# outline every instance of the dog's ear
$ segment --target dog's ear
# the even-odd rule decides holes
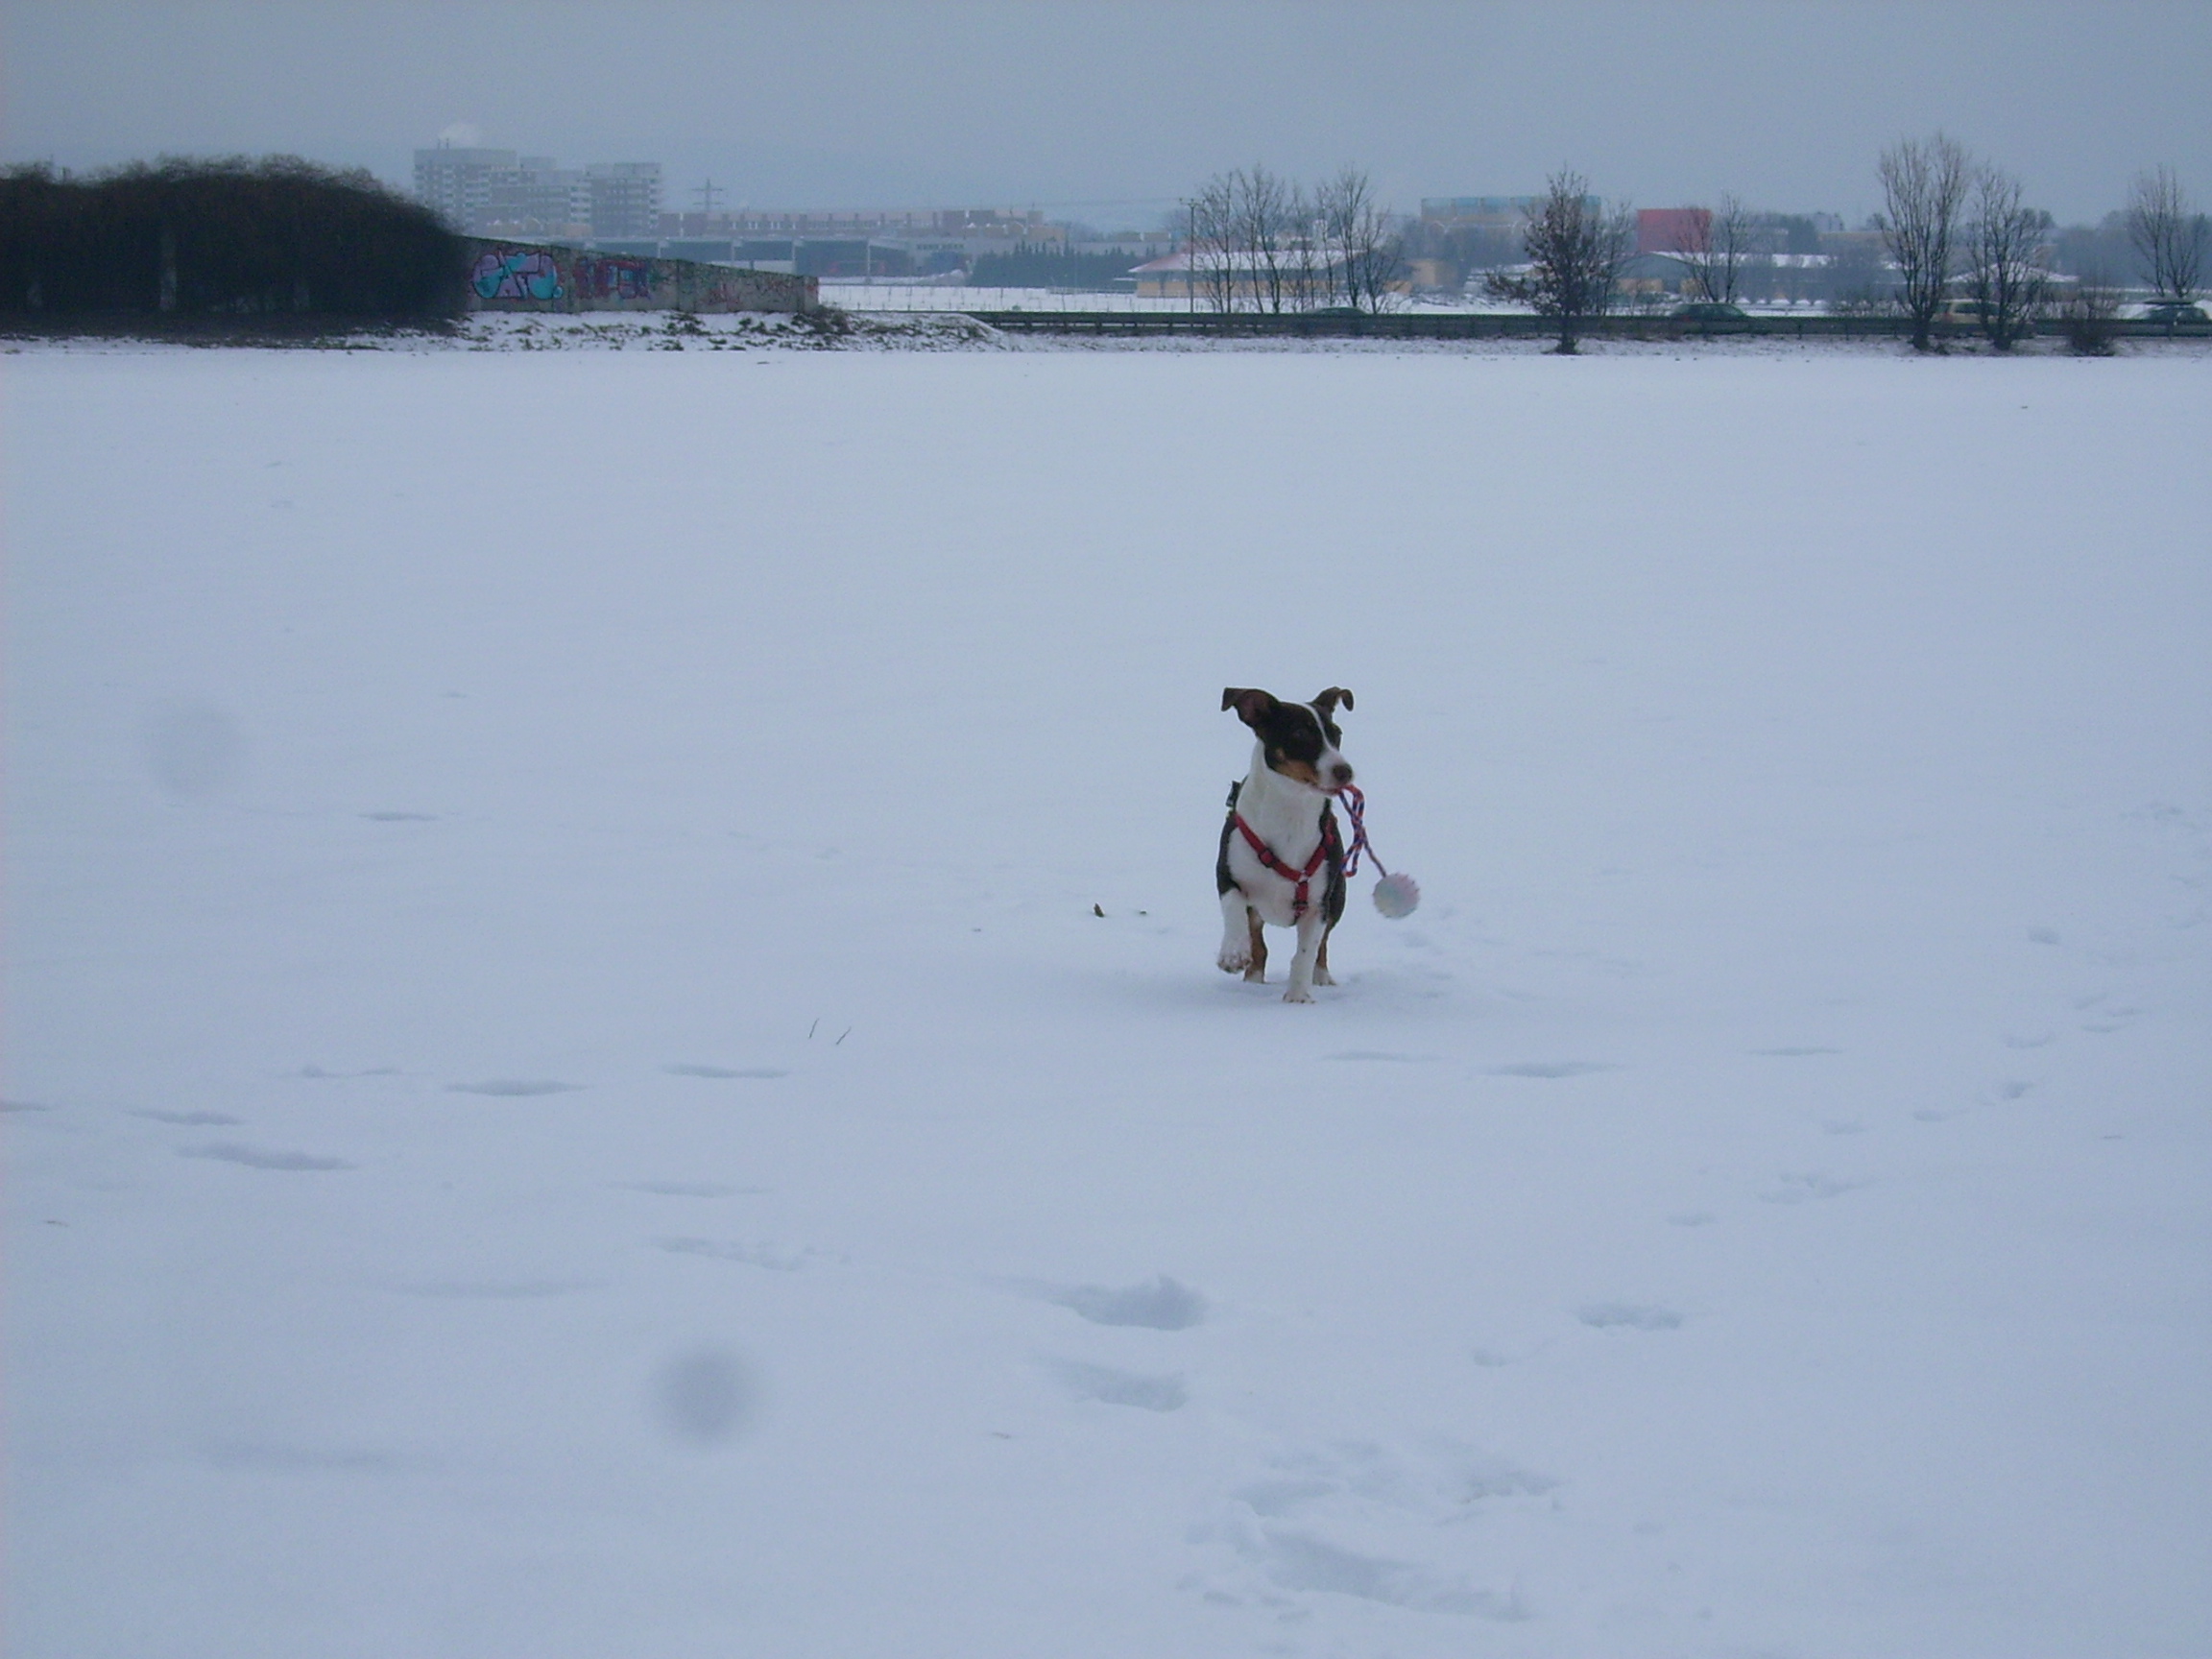
[[[1345,709],[1355,709],[1354,695],[1350,690],[1340,687],[1332,687],[1325,690],[1312,700],[1313,706],[1327,718],[1333,717],[1336,704],[1340,703]]]
[[[1224,712],[1234,708],[1245,725],[1257,729],[1258,725],[1277,706],[1277,700],[1265,690],[1230,687],[1224,689],[1221,707]]]

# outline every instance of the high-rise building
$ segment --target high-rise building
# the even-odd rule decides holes
[[[492,175],[498,170],[514,170],[517,164],[517,153],[511,150],[442,146],[415,151],[415,194],[457,230],[469,231],[482,219],[488,204]]]
[[[589,192],[591,233],[598,238],[653,238],[659,235],[663,182],[661,164],[657,162],[590,163],[585,170],[585,183]]]

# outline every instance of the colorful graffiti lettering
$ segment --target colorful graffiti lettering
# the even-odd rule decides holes
[[[651,262],[639,257],[611,256],[579,256],[575,262],[574,277],[580,298],[623,301],[650,300],[655,292]]]
[[[522,300],[550,301],[564,297],[557,263],[552,255],[539,251],[487,252],[476,260],[471,278],[475,293],[483,300]]]

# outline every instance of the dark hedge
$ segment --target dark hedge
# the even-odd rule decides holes
[[[299,313],[395,320],[426,320],[456,315],[465,303],[463,244],[429,209],[384,187],[365,172],[335,170],[293,156],[203,160],[164,158],[78,180],[60,178],[43,165],[0,170],[0,314],[156,313],[247,316]]]

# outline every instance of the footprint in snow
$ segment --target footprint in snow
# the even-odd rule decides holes
[[[1661,1306],[1618,1302],[1586,1305],[1575,1310],[1575,1317],[1586,1326],[1599,1330],[1621,1329],[1653,1332],[1679,1329],[1685,1321],[1685,1314]]]
[[[586,1086],[551,1080],[492,1079],[474,1083],[454,1083],[446,1086],[447,1091],[497,1097],[533,1097],[581,1090]]]
[[[256,1169],[282,1171],[329,1171],[353,1169],[355,1166],[345,1160],[294,1151],[259,1148],[233,1142],[217,1142],[196,1147],[179,1148],[180,1156],[230,1163]]]
[[[1147,1376],[1074,1361],[1051,1361],[1048,1366],[1065,1387],[1080,1400],[1166,1413],[1178,1409],[1188,1402],[1188,1390],[1180,1376]]]
[[[1094,1286],[1071,1286],[1047,1293],[1046,1300],[1070,1310],[1090,1322],[1105,1326],[1138,1327],[1175,1332],[1199,1325],[1206,1317],[1207,1302],[1200,1293],[1165,1275],[1158,1275],[1154,1280],[1118,1289]]]
[[[2008,1102],[2017,1100],[2032,1090],[2034,1086],[2032,1082],[2017,1079],[2007,1079],[1991,1085],[1990,1094],[1994,1100]]]
[[[749,1243],[680,1237],[656,1240],[659,1247],[671,1253],[742,1263],[779,1272],[795,1272],[815,1264],[844,1264],[849,1258],[808,1247],[792,1250],[767,1242]]]
[[[1816,1172],[1787,1173],[1778,1177],[1779,1185],[1761,1191],[1756,1195],[1763,1201],[1779,1204],[1796,1204],[1814,1200],[1827,1199],[1872,1185],[1871,1178],[1842,1178]]]

